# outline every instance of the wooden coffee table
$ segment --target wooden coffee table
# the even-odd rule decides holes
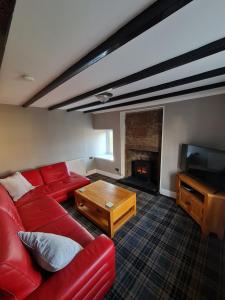
[[[76,201],[75,202],[76,209],[82,214],[89,219],[98,226],[104,231],[112,238],[117,230],[126,222],[132,217],[136,214],[136,193],[117,186],[101,180],[99,180],[82,188],[75,191],[74,193]],[[113,205],[110,209],[105,205],[110,201]]]

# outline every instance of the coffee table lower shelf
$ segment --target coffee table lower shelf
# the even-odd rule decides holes
[[[75,202],[77,211],[84,215],[87,218],[94,223],[99,227],[105,232],[107,233],[110,238],[112,238],[117,230],[122,226],[132,217],[136,214],[136,195],[135,195],[128,200],[130,201],[126,201],[126,205],[123,206],[115,210],[113,209],[104,209],[92,202],[89,202],[88,200],[76,195],[76,200]]]

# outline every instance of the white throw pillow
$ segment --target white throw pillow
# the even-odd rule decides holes
[[[84,248],[80,244],[71,239],[67,237],[49,233],[33,232],[27,232],[19,231],[18,235],[24,244],[30,250],[38,264],[44,269],[51,272],[55,272],[62,269],[72,261],[72,259]]]
[[[22,196],[31,190],[35,188],[25,179],[20,172],[17,172],[11,176],[7,177],[3,179],[0,179],[0,184],[2,184],[8,192],[13,199],[15,201],[19,200]]]

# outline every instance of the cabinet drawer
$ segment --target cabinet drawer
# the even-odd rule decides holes
[[[193,197],[191,201],[191,214],[193,217],[197,222],[201,222],[201,221],[203,217],[203,204],[198,200]]]
[[[199,223],[201,222],[203,215],[203,204],[199,198],[194,194],[188,191],[183,188],[181,188],[180,193],[180,197],[179,202],[181,206],[182,207]]]
[[[190,193],[188,193],[185,189],[181,188],[180,191],[180,196],[179,203],[189,214],[191,210],[191,205],[192,203],[190,195]]]

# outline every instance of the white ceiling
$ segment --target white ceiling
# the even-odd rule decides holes
[[[151,0],[75,0],[17,0],[14,14],[0,74],[0,103],[21,105],[50,81],[104,40],[119,28],[155,1]],[[180,10],[109,55],[51,92],[32,105],[36,107],[47,107],[133,73],[221,38],[225,37],[225,0],[195,0]],[[114,90],[113,94],[118,95],[193,75],[216,68],[225,66],[225,51],[205,58]],[[129,101],[153,96],[222,81],[225,81],[225,76],[219,76],[210,79],[128,99]],[[96,97],[92,97],[62,108],[65,109],[96,101]],[[32,82],[23,81],[20,76],[25,73],[34,76],[36,80]],[[225,88],[220,88],[209,92],[212,94],[225,93]],[[189,98],[204,95],[203,92],[188,96]],[[122,100],[116,103],[122,103],[128,100]],[[113,105],[109,103],[104,106]]]

